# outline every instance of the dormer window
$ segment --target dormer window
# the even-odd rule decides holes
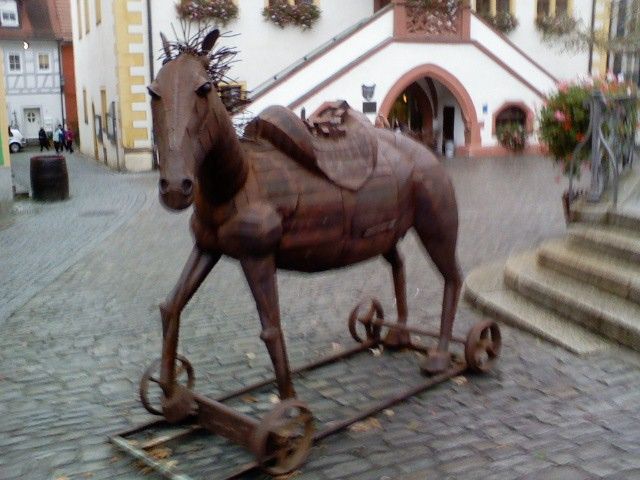
[[[17,4],[16,0],[0,0],[0,26],[5,27],[19,27],[19,22]]]

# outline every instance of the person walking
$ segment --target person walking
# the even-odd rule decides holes
[[[74,133],[71,129],[67,128],[64,132],[64,142],[65,148],[69,153],[73,153],[73,149]]]
[[[60,153],[63,149],[64,145],[64,133],[61,125],[59,124],[53,135],[54,149],[55,147],[56,153]]]
[[[42,152],[44,147],[47,151],[49,151],[49,140],[47,136],[46,132],[43,127],[41,127],[38,134],[40,149],[41,153]]]

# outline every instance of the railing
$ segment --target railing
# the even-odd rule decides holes
[[[294,62],[283,70],[272,76],[264,82],[254,88],[251,92],[251,98],[257,98],[267,90],[284,78],[295,71],[319,57],[334,45],[339,43],[347,38],[367,24],[382,16],[392,9],[393,5],[388,5],[370,16],[361,20],[322,44],[306,55],[302,58]]]
[[[634,159],[635,137],[637,118],[635,106],[638,102],[638,96],[605,97],[601,91],[595,91],[590,101],[590,119],[588,128],[584,138],[576,147],[572,156],[569,175],[569,201],[574,200],[573,180],[577,160],[589,141],[591,142],[590,154],[591,158],[591,178],[589,190],[586,197],[589,202],[599,202],[611,181],[613,207],[617,207],[620,174],[631,167]]]

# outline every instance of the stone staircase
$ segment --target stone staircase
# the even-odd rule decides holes
[[[530,332],[579,354],[584,354],[606,349],[618,343],[640,352],[640,175],[632,171],[625,180],[620,197],[620,206],[614,209],[605,201],[595,206],[580,201],[572,211],[572,222],[565,237],[547,241],[533,251],[513,256],[507,260],[476,269],[466,278],[464,297],[472,305],[488,315]]]

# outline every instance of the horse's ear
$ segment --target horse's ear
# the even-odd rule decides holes
[[[169,60],[171,59],[171,47],[165,35],[161,32],[160,31],[160,36],[162,41],[162,45],[165,53],[166,58]]]
[[[215,29],[208,33],[205,37],[202,42],[201,49],[204,54],[208,54],[214,46],[220,35],[219,29]]]

